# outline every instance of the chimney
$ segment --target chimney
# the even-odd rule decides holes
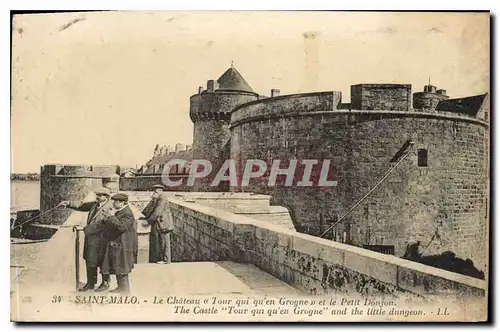
[[[198,94],[201,94],[203,92],[203,88],[201,85],[198,89]]]
[[[214,92],[214,80],[208,80],[207,83],[207,92],[211,93]]]
[[[431,93],[436,93],[436,87],[431,85],[426,85],[424,88],[424,92]]]
[[[272,89],[271,92],[271,97],[276,97],[280,95],[280,90],[278,89]]]

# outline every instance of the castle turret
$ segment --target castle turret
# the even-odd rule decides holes
[[[113,192],[117,192],[119,176],[117,175],[118,169],[117,165],[104,166],[92,165],[66,165],[53,164],[41,166],[40,179],[40,212],[43,213],[55,207],[51,212],[45,214],[40,218],[40,222],[47,224],[54,224],[58,225],[63,223],[71,213],[70,209],[59,208],[55,208],[60,202],[66,200],[82,200],[94,189],[104,186],[108,187]]]
[[[232,66],[217,80],[216,85],[212,79],[207,82],[207,89],[198,93],[190,97],[190,117],[194,124],[193,159],[202,159],[210,161],[212,165],[212,173],[208,176],[196,182],[193,191],[228,191],[228,183],[223,181],[219,187],[212,187],[210,184],[220,168],[230,155],[230,134],[229,124],[231,111],[237,106],[252,101],[257,100],[259,95],[255,93],[239,72]]]
[[[413,108],[417,110],[429,110],[434,111],[440,101],[445,100],[450,98],[446,94],[446,90],[442,89],[438,89],[434,86],[429,84],[424,87],[424,92],[418,92],[413,94]]]

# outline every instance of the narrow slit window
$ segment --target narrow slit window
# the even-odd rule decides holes
[[[419,149],[418,152],[418,166],[421,167],[427,167],[428,165],[428,153],[427,149]]]
[[[489,217],[488,216],[488,198],[486,198],[485,211],[485,218]]]

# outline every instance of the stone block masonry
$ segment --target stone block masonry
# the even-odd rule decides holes
[[[168,197],[173,198],[178,200],[194,202],[201,205],[230,212],[238,215],[249,216],[255,219],[263,220],[274,225],[278,225],[291,230],[295,230],[289,211],[282,206],[270,205],[271,199],[270,195],[261,195],[250,193],[211,192],[210,192],[163,192]],[[138,210],[142,211],[151,198],[151,192],[137,191],[124,191],[129,197],[130,204],[134,205]]]
[[[396,164],[393,160],[408,140],[413,142],[410,153],[385,182],[344,219],[328,236],[337,240],[343,236],[345,242],[362,247],[367,246],[391,249],[398,256],[404,256],[408,245],[420,241],[426,247],[426,255],[437,255],[450,250],[462,259],[471,259],[479,270],[485,271],[487,266],[488,188],[488,124],[478,119],[454,114],[395,111],[325,109],[317,94],[301,96],[299,103],[296,97],[291,97],[288,103],[283,99],[277,111],[267,104],[255,102],[240,106],[232,113],[231,157],[236,160],[266,159],[269,167],[274,160],[308,159],[331,160],[330,174],[339,184],[335,187],[268,186],[266,181],[251,181],[247,190],[257,193],[271,195],[275,204],[287,207],[290,211],[297,231],[319,236],[362,197]],[[237,162],[237,173],[242,171]]]
[[[162,175],[141,175],[137,176],[128,178],[124,177],[120,178],[119,186],[121,191],[151,191],[153,185],[159,184],[164,185]],[[186,186],[187,176],[181,175],[170,175],[170,179],[173,181],[182,180],[182,185],[174,187],[166,187],[165,190],[177,191],[191,191],[193,188]]]
[[[365,296],[381,295],[430,297],[445,295],[460,298],[484,296],[487,285],[485,281],[422,265],[414,262],[348,245],[303,234],[260,220],[253,219],[199,204],[171,198],[170,203],[175,229],[172,239],[173,257],[175,261],[211,261],[228,260],[236,262],[250,263],[301,290],[313,294],[337,293],[344,294],[359,294]]]
[[[229,157],[230,138],[231,134],[229,128],[230,113],[234,107],[257,99],[259,97],[255,93],[236,91],[217,91],[213,93],[205,93],[193,95],[190,100],[190,117],[194,123],[193,146],[193,158],[210,160],[214,169],[218,170]],[[218,187],[209,186],[215,176],[211,174],[209,177],[195,181],[194,191],[227,191],[227,188],[222,185]]]
[[[182,192],[165,192],[164,194],[168,197],[183,201],[195,202],[201,205],[232,212],[238,215],[246,216],[250,216],[256,219],[264,220],[268,223],[280,226],[295,232],[295,230],[291,217],[287,209],[282,206],[270,206],[270,196],[264,195],[257,195],[250,193],[227,193],[205,192],[200,193]],[[124,191],[129,197],[129,203],[135,207],[138,211],[142,211],[151,199],[151,192],[137,191]],[[139,262],[143,263],[148,262],[149,242],[149,228],[145,229],[139,226]],[[203,249],[192,245],[197,242],[188,237],[200,237],[194,233],[197,225],[187,225],[186,229],[188,233],[185,245],[192,246],[192,250]],[[184,257],[178,253],[183,251],[182,247],[173,247],[174,259],[184,261],[178,257]],[[178,228],[173,232],[172,237],[177,239],[179,243],[183,243],[185,237],[178,234]],[[217,230],[217,235],[222,231]]]

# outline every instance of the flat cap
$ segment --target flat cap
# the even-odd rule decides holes
[[[155,189],[164,189],[164,186],[160,184],[155,184],[157,185],[153,185],[152,188]]]
[[[110,189],[109,189],[105,187],[101,187],[99,188],[98,188],[94,190],[95,194],[100,194],[110,196],[111,194],[111,193]]]
[[[121,201],[126,202],[128,202],[128,195],[127,195],[123,193],[118,193],[114,195],[110,198],[113,200]]]

